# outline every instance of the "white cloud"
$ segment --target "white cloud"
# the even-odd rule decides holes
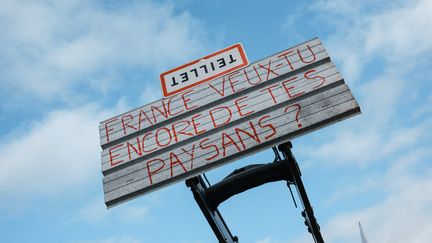
[[[309,9],[317,13],[318,19],[325,20],[324,24],[328,24],[336,29],[335,34],[328,38],[325,43],[334,59],[342,63],[342,71],[351,82],[356,82],[368,62],[378,57],[380,62],[384,61],[384,65],[390,64],[398,65],[391,70],[397,73],[407,72],[425,59],[429,59],[432,49],[432,32],[424,30],[429,29],[429,24],[432,20],[432,2],[428,0],[394,1],[359,1],[355,2],[342,0],[334,0],[330,1],[320,1],[312,5]]]
[[[385,158],[394,154],[403,149],[408,149],[416,146],[423,141],[427,141],[427,131],[432,128],[432,124],[430,120],[417,121],[416,123],[412,122],[408,124],[397,124],[402,121],[401,117],[409,119],[409,111],[401,111],[399,107],[408,99],[402,99],[403,91],[407,89],[402,83],[396,79],[383,79],[379,78],[369,83],[365,84],[360,91],[362,99],[359,100],[362,110],[362,114],[353,122],[344,124],[336,129],[328,130],[325,137],[320,145],[310,145],[306,144],[302,152],[312,161],[319,161],[323,163],[343,164],[354,165],[364,167],[372,163],[378,163]]]
[[[111,224],[116,224],[120,223],[126,225],[134,225],[145,222],[150,223],[156,219],[152,211],[153,208],[162,204],[165,191],[158,191],[141,198],[136,201],[131,201],[130,203],[121,205],[113,209],[108,210],[104,203],[102,191],[100,191],[100,195],[88,201],[80,208],[75,211],[71,216],[69,223],[74,223],[83,224],[81,223],[102,225]]]
[[[427,117],[428,115],[430,118],[430,114],[432,114],[432,94],[428,94],[430,95],[424,100],[425,101],[413,110],[413,118]]]
[[[412,87],[407,86],[405,82],[391,74],[384,73],[378,77],[365,83],[359,88],[360,100],[363,113],[368,117],[369,122],[373,121],[372,124],[367,124],[367,127],[380,127],[387,124],[389,120],[393,118],[397,110],[398,112],[398,106],[401,102],[400,97],[406,89],[410,89]]]
[[[0,36],[1,56],[0,82],[3,91],[0,95],[11,96],[23,100],[27,96],[45,99],[71,99],[77,95],[72,90],[78,86],[88,88],[99,93],[101,88],[106,91],[110,86],[112,90],[129,82],[124,76],[132,69],[141,71],[171,67],[202,52],[209,44],[206,40],[206,32],[201,23],[185,12],[176,13],[174,7],[168,4],[134,1],[118,5],[114,2],[78,1],[1,1],[0,6],[0,28],[6,34]],[[143,76],[143,80],[149,79]]]
[[[103,198],[99,197],[92,200],[85,205],[80,209],[78,211],[71,220],[71,222],[78,222],[82,221],[88,223],[96,224],[102,222],[107,219],[110,215],[112,211],[107,210],[106,206],[104,205]]]
[[[381,182],[376,180],[376,186],[384,189],[388,192],[388,196],[384,200],[365,208],[339,215],[330,221],[323,231],[327,233],[328,240],[332,242],[351,242],[356,241],[359,237],[357,222],[361,221],[368,239],[372,242],[427,242],[432,236],[432,228],[429,223],[432,216],[432,211],[430,205],[432,205],[432,199],[430,196],[432,193],[432,172],[429,168],[419,175],[405,172],[412,170],[412,167],[417,166],[415,159],[427,160],[426,156],[411,156],[403,157],[400,161],[396,161],[394,166]],[[429,151],[426,155],[431,156]],[[396,169],[396,173],[392,169]]]
[[[84,183],[93,176],[100,173],[100,149],[98,137],[98,122],[113,115],[113,111],[123,112],[127,109],[123,97],[117,101],[117,107],[109,111],[99,108],[100,101],[95,102],[98,92],[116,93],[123,86],[131,83],[128,76],[130,69],[139,72],[147,72],[171,65],[190,58],[204,50],[208,44],[205,39],[206,32],[201,23],[186,12],[177,13],[172,5],[147,2],[130,1],[119,4],[115,2],[85,1],[1,1],[0,6],[0,28],[6,35],[0,35],[0,84],[1,110],[11,117],[8,121],[14,119],[14,110],[21,110],[26,114],[30,101],[33,111],[47,108],[39,106],[41,98],[49,104],[62,105],[63,101],[76,100],[68,104],[73,108],[58,108],[31,125],[28,121],[17,122],[21,127],[12,127],[12,131],[1,131],[0,146],[0,191],[15,194],[57,192]],[[155,88],[145,83],[146,75],[141,85],[145,88],[139,101],[146,102],[160,97],[160,92],[154,92]],[[99,105],[88,105],[88,101]],[[84,106],[77,109],[77,104]]]
[[[432,171],[429,166],[432,155],[430,131],[432,127],[430,116],[430,108],[426,107],[429,101],[429,95],[416,85],[430,81],[427,76],[418,76],[417,73],[430,73],[428,66],[432,52],[432,32],[428,31],[432,13],[431,1],[400,1],[356,2],[351,5],[350,1],[334,0],[332,1],[321,1],[315,5],[316,9],[321,8],[320,18],[328,17],[328,23],[337,29],[328,39],[328,45],[324,41],[334,59],[342,63],[342,72],[360,103],[363,114],[347,125],[329,131],[321,146],[316,149],[309,148],[304,155],[312,160],[346,169],[353,166],[363,167],[355,171],[359,176],[350,180],[345,180],[343,184],[334,189],[334,193],[326,199],[326,206],[337,205],[337,211],[328,222],[321,222],[322,232],[327,242],[360,242],[358,223],[360,220],[369,242],[428,242],[432,235],[432,228],[429,221],[432,216]],[[337,202],[341,199],[354,202],[350,204],[354,209],[340,208]],[[296,242],[309,242],[305,237]]]
[[[52,194],[68,190],[87,183],[89,179],[100,174],[100,152],[98,128],[99,121],[109,116],[118,109],[109,112],[101,110],[94,106],[87,106],[79,109],[61,110],[51,112],[41,121],[22,129],[19,134],[9,134],[9,140],[1,140],[0,155],[0,192],[7,195],[16,194]]]
[[[142,104],[146,104],[154,101],[160,99],[161,95],[161,90],[153,86],[149,85],[145,87],[140,97],[139,102]]]
[[[432,213],[432,171],[429,165],[432,153],[430,148],[424,147],[410,151],[406,151],[405,155],[391,162],[390,167],[385,173],[363,179],[356,178],[356,183],[347,187],[338,188],[335,197],[340,198],[367,197],[371,191],[382,193],[383,199],[363,207],[350,211],[342,209],[331,219],[326,223],[321,222],[323,238],[329,242],[360,242],[360,234],[357,222],[361,222],[367,239],[371,242],[392,242],[396,243],[413,242],[427,242],[432,236],[432,228],[430,224]],[[294,241],[297,242],[310,242],[308,235]]]
[[[346,1],[335,0],[318,2],[311,8],[315,10],[320,9],[319,18],[329,17],[329,24],[338,27],[336,32],[329,37],[328,46],[332,57],[341,62],[342,66],[342,71],[360,104],[363,113],[356,121],[335,130],[324,140],[325,144],[317,148],[311,147],[305,150],[310,158],[332,162],[361,165],[365,165],[382,160],[385,156],[390,156],[401,149],[411,147],[421,142],[427,132],[432,126],[429,121],[415,121],[411,118],[428,111],[427,107],[422,107],[423,101],[418,102],[420,98],[415,96],[419,94],[423,95],[419,89],[417,78],[412,73],[431,73],[426,67],[425,57],[429,59],[432,54],[432,32],[425,31],[427,23],[431,22],[432,10],[430,1],[395,2],[391,4],[387,2],[366,3],[357,2],[352,5]],[[415,109],[412,115],[410,109],[400,109],[409,104],[415,108],[420,104],[421,110]],[[419,65],[419,69],[414,69],[413,65]],[[368,75],[361,75],[363,70]]]
[[[373,53],[378,52],[395,62],[402,63],[408,62],[423,55],[432,50],[432,31],[424,31],[429,29],[432,21],[432,2],[428,0],[422,0],[418,1],[408,1],[404,7],[370,17],[364,45],[368,55]]]
[[[383,127],[377,127],[367,128],[367,121],[355,125],[361,127],[351,126],[342,128],[335,134],[333,138],[318,147],[310,147],[302,152],[308,154],[308,158],[314,158],[313,160],[327,163],[348,164],[352,164],[363,167],[373,163],[377,163],[387,157],[392,156],[402,150],[410,149],[418,145],[422,142],[428,141],[427,133],[432,126],[429,120],[420,124],[414,124],[409,127],[400,127],[394,130]]]
[[[98,197],[88,202],[84,207],[80,208],[76,214],[71,220],[71,222],[84,222],[94,224],[99,224],[103,222],[114,221],[119,221],[123,224],[128,224],[135,223],[141,221],[147,221],[151,218],[150,213],[151,209],[155,203],[151,201],[146,201],[145,205],[127,205],[116,210],[108,210],[105,205],[102,197]]]

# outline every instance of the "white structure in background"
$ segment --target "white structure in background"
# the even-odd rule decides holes
[[[359,227],[361,239],[361,243],[368,243],[368,242],[365,236],[360,222],[359,223]]]

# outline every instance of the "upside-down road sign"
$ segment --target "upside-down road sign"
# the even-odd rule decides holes
[[[164,97],[172,95],[191,88],[205,82],[231,72],[248,65],[248,61],[246,57],[245,53],[241,44],[236,44],[197,60],[190,62],[186,64],[163,73],[160,76],[161,84]]]

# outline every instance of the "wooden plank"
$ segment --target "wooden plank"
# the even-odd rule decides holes
[[[191,139],[197,139],[202,136],[210,134],[213,129],[219,128],[219,126],[215,126],[227,121],[234,122],[240,119],[244,118],[245,113],[258,112],[274,105],[275,101],[288,100],[297,97],[342,80],[342,77],[332,63],[328,62],[316,67],[313,69],[283,78],[278,78],[261,86],[256,86],[250,89],[240,97],[233,97],[235,101],[229,100],[210,106],[206,106],[205,109],[191,114],[179,120],[177,119],[163,126],[147,130],[144,133],[106,149],[102,153],[102,171],[105,172],[115,167],[143,157],[149,156],[153,153],[162,152],[167,149],[171,149],[182,144],[183,141]],[[236,108],[240,103],[248,108],[243,107],[240,110]],[[224,111],[220,114],[211,111],[218,111],[218,109]],[[159,146],[160,143],[165,146]]]
[[[102,180],[106,206],[112,206],[216,167],[289,140],[338,121],[360,113],[360,109],[341,75],[333,64],[320,40],[316,38],[256,62],[245,68],[205,83],[186,91],[141,107],[104,121],[99,126],[101,147],[101,165],[104,176]]]
[[[245,90],[252,87],[266,82],[280,76],[298,71],[307,66],[313,65],[329,58],[327,53],[318,38],[312,40],[281,52],[254,63],[247,67],[233,73],[224,76],[179,94],[166,99],[162,99],[120,115],[101,122],[99,128],[101,145],[104,149],[117,140],[126,139],[131,137],[153,126],[159,126],[171,119],[181,117],[187,113],[217,101],[223,99],[240,94]]]
[[[142,162],[130,166],[134,170],[128,170],[126,174],[124,170],[116,171],[104,177],[105,202],[109,207],[142,194],[169,184],[192,176],[208,169],[257,152],[261,150],[275,145],[350,116],[360,113],[359,107],[347,86],[340,82],[334,87],[330,86],[317,90],[315,94],[308,96],[302,96],[298,99],[286,100],[262,112],[254,113],[254,117],[245,119],[240,123],[230,123],[219,131],[198,141],[193,141],[180,147],[175,148],[160,155],[149,158]],[[216,153],[216,148],[211,146],[216,146],[220,152]]]
[[[107,173],[107,175],[104,179],[104,181],[111,180],[116,177],[122,176],[135,170],[136,167],[143,168],[138,165],[131,165],[127,168],[123,169],[117,172]],[[291,100],[291,104],[304,97],[301,96],[297,97],[293,99],[288,99],[285,95],[279,94],[281,95],[275,96],[278,103],[279,103]],[[202,138],[203,136],[195,136],[184,143],[177,143],[169,147],[169,150],[172,150],[178,147],[182,146],[186,143],[190,143],[197,140]],[[342,79],[339,73],[336,73],[336,75],[331,76],[332,80],[329,80],[329,85],[336,84],[338,81],[341,85],[343,83]],[[261,112],[257,112],[251,115],[246,119],[251,119],[270,109],[273,109],[275,104],[271,103],[270,106],[263,106],[268,109],[261,109]],[[147,156],[143,156],[140,161],[150,158],[152,156],[156,156],[168,150],[163,149],[158,153],[156,152]],[[259,100],[262,102],[258,105],[264,105],[268,104],[268,101],[273,101],[271,97],[266,97],[267,101]],[[214,129],[216,132],[224,129],[227,127],[222,127],[220,128]],[[207,137],[214,133],[208,132],[204,135]],[[236,123],[232,122],[233,124],[228,124],[228,126],[234,124]],[[241,120],[245,120],[244,118]]]
[[[327,91],[323,93],[316,94],[312,97],[304,98],[302,102],[302,106],[307,107],[312,104],[316,103],[316,101],[321,99],[324,100],[329,97],[332,97],[344,92],[347,92],[347,87],[340,82],[338,86]],[[141,170],[146,168],[144,164],[142,163],[130,166],[129,166],[127,170],[121,170],[111,173],[104,177],[103,182],[105,183],[124,176],[135,171]],[[287,101],[282,102],[276,106],[272,106],[271,109],[275,109],[279,106],[284,105],[282,106],[287,106],[295,104],[299,99]],[[217,140],[221,136],[213,134],[205,137],[209,139],[209,142],[213,142]],[[250,117],[248,117],[248,120],[257,118],[258,117],[262,117],[262,114],[266,114],[266,111],[261,113],[257,113]],[[218,129],[219,133],[224,131],[236,124],[231,123],[222,129]],[[183,146],[189,147],[183,143],[181,146],[172,147],[171,151],[172,151],[179,147],[185,147]],[[200,140],[196,139],[194,140],[189,140],[187,144],[195,143]],[[147,160],[153,158],[158,155],[153,155],[149,157],[146,157]],[[302,115],[306,114],[303,107]],[[247,126],[249,122],[242,122]]]

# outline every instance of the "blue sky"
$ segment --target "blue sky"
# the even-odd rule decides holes
[[[104,206],[100,167],[99,122],[114,115],[142,105],[161,97],[158,75],[166,70],[238,42],[242,43],[251,62],[317,36],[321,39],[360,104],[364,114],[294,140],[294,152],[302,168],[303,178],[326,242],[360,242],[358,224],[360,220],[369,242],[428,242],[432,237],[432,94],[432,33],[429,29],[432,22],[432,2],[428,0],[386,1],[347,1],[339,0],[317,1],[195,1],[10,1],[0,1],[0,153],[0,242],[75,242],[79,243],[180,242],[215,242],[214,236],[186,186],[182,182],[108,210]],[[269,243],[290,242],[313,242],[303,224],[299,209],[295,209],[284,183],[272,183],[234,197],[219,207],[232,231],[243,242]],[[207,173],[210,181],[217,182],[236,168],[253,163],[269,162],[272,155],[269,151],[258,154]]]

